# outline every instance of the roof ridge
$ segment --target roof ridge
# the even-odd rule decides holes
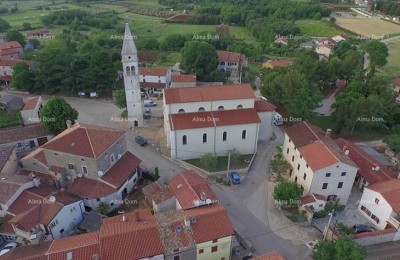
[[[192,190],[195,195],[196,195],[199,200],[200,198],[196,192],[185,177],[183,177],[183,173],[180,173],[180,174],[188,186],[189,186],[190,190]]]
[[[87,126],[79,126],[81,127],[85,130],[86,134],[87,135],[91,150],[94,157],[95,159],[96,157],[96,156],[93,146],[91,139],[89,135]]]

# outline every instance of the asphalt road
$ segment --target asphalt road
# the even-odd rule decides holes
[[[367,260],[396,260],[400,259],[400,241],[396,241],[398,242],[391,242],[372,246],[368,247],[367,251],[368,253]]]

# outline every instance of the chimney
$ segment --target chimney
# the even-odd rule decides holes
[[[200,197],[202,201],[205,201],[207,198],[205,192],[201,192],[201,193]]]
[[[327,129],[326,132],[326,137],[330,137],[332,130],[331,129]]]
[[[125,214],[123,213],[122,217],[122,221],[125,222],[126,218],[125,220]]]
[[[186,228],[190,228],[190,220],[189,220],[185,218],[184,220]]]
[[[66,120],[66,125],[68,129],[72,127],[72,123],[71,120]]]
[[[135,219],[138,223],[140,220],[140,216],[138,211],[136,211],[135,214]]]

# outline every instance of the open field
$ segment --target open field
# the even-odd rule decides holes
[[[357,19],[341,18],[337,18],[336,24],[341,27],[345,29],[353,32],[359,35],[364,36],[367,38],[380,38],[387,34],[398,33],[400,32],[400,25],[397,25],[390,22],[385,21],[379,18],[371,18]]]
[[[15,126],[20,124],[20,113],[19,111],[13,112],[8,112],[1,109],[0,110],[0,128]]]
[[[228,156],[218,156],[217,164],[215,169],[210,168],[209,166],[205,166],[201,164],[201,159],[191,159],[185,160],[186,162],[196,166],[197,167],[201,168],[207,171],[223,171],[227,169],[228,161]],[[240,169],[246,168],[248,165],[253,156],[252,154],[246,154],[248,155],[243,155],[239,164],[235,165],[231,162],[230,168],[231,170]]]
[[[326,37],[332,36],[343,33],[344,31],[329,23],[331,22],[324,20],[312,20],[308,19],[306,20],[300,20],[296,21],[296,25],[298,25],[302,34],[306,36],[328,36]]]
[[[391,42],[387,44],[389,51],[389,56],[387,60],[388,61],[386,65],[379,69],[379,71],[381,71],[386,75],[388,75],[392,77],[396,77],[400,75],[400,58],[399,60],[400,54],[400,41],[394,41],[396,42]]]

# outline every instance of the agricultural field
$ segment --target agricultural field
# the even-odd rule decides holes
[[[380,72],[391,77],[395,77],[400,76],[400,58],[399,60],[400,54],[400,41],[394,41],[387,44],[389,50],[389,54],[388,61],[386,65],[379,69]]]
[[[302,35],[309,36],[326,36],[328,37],[343,33],[344,31],[337,27],[333,25],[328,21],[324,20],[310,20],[306,19],[308,20],[300,20],[296,21],[296,25],[298,25],[302,34]]]
[[[361,19],[337,18],[336,24],[341,27],[347,30],[354,32],[354,33],[367,38],[381,38],[387,34],[400,33],[400,26],[390,22],[383,20],[379,18],[365,18]]]

